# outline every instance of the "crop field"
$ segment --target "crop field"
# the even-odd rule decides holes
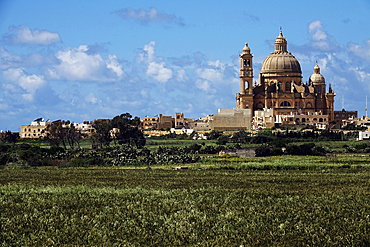
[[[350,157],[346,157],[348,166],[338,165],[330,168],[326,165],[303,170],[287,169],[250,170],[246,169],[205,169],[201,166],[189,170],[117,168],[102,167],[84,168],[66,168],[44,167],[25,169],[18,168],[14,169],[8,168],[0,170],[0,245],[5,246],[202,246],[370,246],[370,167],[366,164],[368,157],[354,157],[355,162],[350,163]],[[279,157],[270,157],[258,161],[268,165]],[[289,157],[285,162],[280,159],[279,164],[294,162],[295,157]],[[219,163],[219,168],[226,164]]]

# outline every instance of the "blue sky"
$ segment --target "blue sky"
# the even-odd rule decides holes
[[[300,62],[303,74],[303,82],[308,81],[317,60],[328,87],[330,82],[336,94],[335,109],[359,110],[359,116],[365,115],[365,97],[370,94],[370,0],[342,1],[227,1],[130,1],[65,0],[61,1],[39,0],[34,1],[10,0],[0,0],[0,129],[18,131],[21,125],[26,125],[38,117],[53,120],[62,119],[76,122],[112,117],[127,112],[140,117],[162,114],[174,116],[174,112],[184,112],[185,117],[197,118],[216,113],[218,108],[235,108],[235,96],[239,89],[239,65],[238,56],[247,41],[254,56],[254,76],[257,81],[262,62],[274,50],[273,43],[281,28],[288,42],[288,49]]]

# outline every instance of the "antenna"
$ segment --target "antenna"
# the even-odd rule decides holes
[[[367,111],[367,94],[366,96],[366,106],[365,110],[366,114],[366,120],[368,118]]]
[[[344,95],[342,93],[342,109],[344,109]]]

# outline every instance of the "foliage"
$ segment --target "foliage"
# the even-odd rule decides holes
[[[257,157],[274,156],[280,155],[283,154],[282,149],[280,148],[275,147],[268,145],[260,145],[255,151],[256,158]]]
[[[350,169],[332,170],[328,172],[316,171],[286,171],[250,171],[216,170],[180,171],[156,170],[95,169],[5,169],[0,173],[1,229],[0,234],[1,244],[5,246],[35,246],[41,244],[51,246],[125,246],[310,246],[368,246],[370,242],[368,231],[370,224],[370,196],[368,188],[369,169],[354,170]]]
[[[13,143],[17,142],[17,141],[19,138],[19,134],[17,133],[12,133],[9,129],[8,131],[0,133],[0,141],[4,142]]]
[[[81,134],[69,120],[66,121],[62,120],[58,120],[53,122],[52,121],[51,125],[47,126],[46,132],[46,136],[44,139],[49,142],[50,146],[58,146],[58,148],[61,144],[66,150],[67,148],[67,144],[72,150],[75,146],[79,147],[80,140],[82,139],[82,135]]]
[[[129,113],[125,113],[115,117],[112,119],[111,126],[113,128],[117,128],[117,132],[114,132],[114,137],[117,142],[121,145],[124,144],[128,144],[128,143],[136,145],[139,149],[146,145],[145,144],[145,139],[143,134],[139,129],[140,122],[140,118],[136,117],[132,118],[133,117]]]

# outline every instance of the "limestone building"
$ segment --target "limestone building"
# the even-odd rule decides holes
[[[305,114],[316,112],[320,112],[324,115],[328,115],[328,122],[334,121],[334,98],[335,94],[330,84],[327,92],[326,88],[325,79],[320,73],[320,69],[317,63],[314,68],[314,72],[310,77],[308,83],[304,84],[302,81],[302,74],[300,64],[296,58],[287,50],[287,42],[281,31],[275,42],[275,51],[270,54],[263,62],[259,76],[259,83],[253,84],[253,56],[247,42],[240,56],[240,92],[236,96],[236,105],[237,109],[251,109],[253,113],[258,110],[262,110],[265,108],[273,108],[274,117],[278,115],[288,115],[293,111],[299,111]]]
[[[251,127],[251,110],[249,109],[218,109],[218,114],[216,115],[211,116],[209,120],[209,126],[211,130],[231,130],[246,129],[250,129]]]

